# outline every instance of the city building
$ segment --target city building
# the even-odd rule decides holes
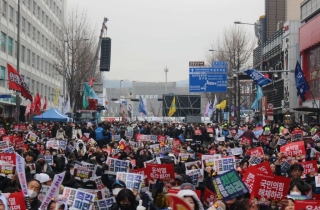
[[[60,27],[62,22],[66,16],[66,10],[67,0],[21,0],[20,31],[20,73],[29,87],[29,89],[33,96],[39,93],[42,99],[47,98],[48,104],[47,108],[53,106],[54,94],[56,88],[60,89],[62,78],[54,69],[51,61],[56,58],[55,50],[55,44],[57,40],[56,34],[60,34]],[[0,99],[0,112],[4,117],[13,116],[16,103],[15,92],[8,89],[7,63],[12,64],[16,69],[17,61],[17,53],[18,9],[18,0],[1,0],[0,9],[1,9],[0,22],[1,39],[0,60],[0,94],[11,94],[12,98]],[[25,106],[31,102],[22,98],[20,113],[20,120],[24,121]]]
[[[302,68],[303,72],[311,90],[306,93],[306,102],[299,101],[299,105],[302,106],[299,110],[305,122],[312,122],[319,123],[320,91],[319,93],[320,85],[320,35],[320,2],[316,1],[306,0],[301,5],[301,26],[299,30],[300,53],[302,57]]]

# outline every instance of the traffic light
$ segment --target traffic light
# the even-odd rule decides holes
[[[111,52],[111,39],[108,37],[104,38],[102,38],[101,46],[100,61],[100,71],[110,71]]]

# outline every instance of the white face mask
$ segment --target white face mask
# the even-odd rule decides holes
[[[31,199],[37,197],[38,194],[34,191],[29,189],[28,190],[28,195]]]
[[[301,192],[292,192],[291,190],[290,195],[301,195]]]
[[[52,152],[52,155],[56,155],[57,153],[56,152]]]
[[[116,188],[112,190],[112,194],[115,196],[123,189],[121,188]]]

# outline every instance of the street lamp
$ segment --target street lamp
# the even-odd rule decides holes
[[[167,93],[167,72],[169,71],[167,67],[166,66],[164,70],[165,74],[165,84],[166,82],[165,87],[165,93]]]
[[[253,23],[255,24],[249,23],[243,23],[240,21],[235,21],[234,24],[251,25],[252,25],[256,27],[259,26],[260,28],[260,60],[261,58],[260,63],[260,71],[263,71],[263,48],[262,33],[263,35],[262,30],[262,25],[260,24]],[[260,106],[259,110],[260,112],[260,116],[261,120],[263,120],[262,109],[262,99],[260,102]],[[238,91],[239,93],[239,98],[240,96],[240,91]],[[239,84],[240,86],[240,83]],[[239,100],[238,101],[239,103]]]

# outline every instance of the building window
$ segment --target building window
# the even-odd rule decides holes
[[[25,32],[26,19],[23,17],[22,18],[22,25],[21,23],[22,26],[21,27],[23,32]]]
[[[34,67],[35,61],[35,53],[32,53],[32,67]]]
[[[7,18],[7,2],[4,0],[2,0],[2,16],[5,18]]]
[[[28,77],[26,77],[25,82],[26,83],[29,88],[30,86],[30,78]]]
[[[27,35],[30,36],[31,27],[31,23],[28,22]]]
[[[17,58],[18,47],[17,42],[16,40],[15,42],[15,58]]]
[[[1,66],[0,71],[0,85],[1,87],[5,87],[5,76],[6,68],[3,66]]]
[[[31,80],[31,87],[30,91],[32,92],[36,92],[34,90],[35,81],[33,80]]]
[[[41,60],[41,72],[43,72],[44,59],[42,57]]]
[[[21,62],[24,63],[25,61],[25,46],[22,45],[21,48]]]
[[[6,52],[6,34],[2,32],[1,33],[1,51]]]
[[[18,12],[16,12],[16,28],[18,25],[19,16],[18,18]]]
[[[13,54],[13,38],[9,37],[8,38],[8,53],[11,57]]]
[[[43,88],[43,84],[41,82],[41,88],[40,92],[41,98],[43,97],[44,89]]]
[[[44,41],[45,39],[43,34],[42,37],[41,44],[43,48],[44,46]]]
[[[40,21],[40,17],[41,11],[40,6],[38,6],[38,10],[37,17]]]
[[[27,65],[30,66],[30,60],[31,54],[30,56],[31,53],[29,49],[27,49]]]
[[[33,27],[33,36],[32,37],[35,42],[36,33],[36,29],[37,28]]]
[[[40,44],[40,31],[37,31],[37,43]]]
[[[36,13],[36,8],[37,8],[35,0],[33,0],[33,15],[37,14]]]
[[[40,58],[41,57],[37,56],[37,70],[39,70],[40,62]]]
[[[14,13],[14,8],[10,6],[9,7],[9,20],[12,24],[13,23]]]
[[[43,10],[42,12],[42,24],[44,24],[45,18],[45,14]]]
[[[39,93],[39,82],[36,83],[36,88],[35,92],[38,93]]]
[[[46,28],[50,28],[48,27],[49,21],[49,19],[47,15],[46,16]]]
[[[28,8],[30,11],[31,6],[31,2],[32,4],[31,0],[28,0]]]

